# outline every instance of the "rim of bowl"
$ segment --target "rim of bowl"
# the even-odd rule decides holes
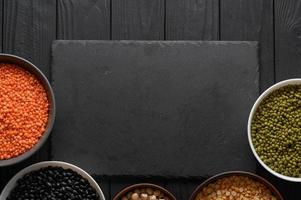
[[[195,200],[195,199],[201,190],[209,184],[216,181],[221,178],[229,176],[234,176],[234,175],[238,176],[242,176],[249,177],[261,183],[267,187],[272,193],[272,194],[276,196],[277,200],[284,200],[284,199],[281,194],[275,186],[268,181],[262,177],[253,173],[244,171],[227,171],[229,172],[225,172],[217,174],[209,178],[199,185],[197,187],[193,192],[189,199],[191,200]]]
[[[158,185],[150,183],[137,183],[139,184],[134,184],[127,187],[126,187],[119,192],[114,196],[113,200],[118,200],[123,197],[126,193],[135,189],[140,188],[150,187],[164,192],[170,199],[171,200],[176,200],[175,196],[169,191],[166,189]]]
[[[36,76],[36,77],[41,83],[44,87],[47,93],[48,99],[50,104],[48,121],[46,127],[46,128],[43,134],[36,144],[30,149],[25,152],[24,153],[12,158],[4,160],[0,160],[0,167],[13,165],[15,164],[23,161],[31,156],[41,148],[47,140],[52,130],[54,124],[56,112],[56,106],[54,94],[53,90],[48,80],[41,70],[34,65],[34,64],[27,60],[21,57],[14,55],[10,54],[0,53],[0,63],[2,62],[13,63],[15,64]],[[8,60],[1,61],[2,58],[6,59]]]
[[[267,89],[258,97],[253,106],[250,112],[248,120],[248,128],[247,126],[248,138],[249,144],[254,155],[258,162],[269,172],[277,177],[282,179],[285,180],[295,182],[301,182],[301,178],[293,177],[286,176],[279,173],[273,170],[263,162],[257,153],[254,146],[253,145],[251,134],[251,126],[254,114],[262,101],[264,99],[271,93],[276,90],[285,86],[290,85],[301,85],[301,78],[295,78],[293,79],[288,79],[277,83],[273,85]]]
[[[26,174],[32,171],[38,170],[42,168],[50,166],[57,167],[61,167],[65,169],[70,169],[74,171],[89,181],[90,185],[94,188],[99,195],[99,199],[101,200],[105,200],[105,197],[101,189],[95,180],[85,171],[79,167],[75,165],[68,163],[60,161],[46,161],[42,162],[36,163],[25,168],[20,171],[10,179],[10,180],[6,185],[3,190],[0,196],[0,200],[5,200],[10,193],[12,189],[16,186],[16,182],[22,177]]]

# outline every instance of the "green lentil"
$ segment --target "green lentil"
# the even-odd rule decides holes
[[[288,85],[274,91],[265,98],[261,103],[254,114],[251,126],[251,135],[253,144],[258,155],[265,164],[275,171],[281,174],[292,177],[301,177],[301,85]]]

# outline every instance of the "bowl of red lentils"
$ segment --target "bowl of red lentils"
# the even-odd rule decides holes
[[[239,171],[234,171],[230,172],[225,172],[214,176],[208,179],[204,182],[198,186],[191,196],[189,200],[252,200],[284,200],[279,192],[273,185],[263,178],[255,174],[247,172]]]
[[[141,183],[139,184],[132,185],[128,187],[127,187],[118,193],[113,199],[114,200],[176,200],[176,199],[169,191],[162,187],[161,186],[149,183]]]
[[[0,54],[0,145],[0,166],[6,166],[18,163],[29,157],[41,148],[47,139],[52,129],[55,118],[55,101],[53,91],[49,82],[43,73],[32,63],[18,56],[7,54]]]

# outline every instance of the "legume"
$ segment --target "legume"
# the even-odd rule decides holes
[[[37,199],[54,200],[52,199],[59,200],[98,200],[99,197],[95,189],[91,186],[87,180],[77,173],[70,169],[64,169],[60,167],[47,167],[39,170],[30,172],[18,180],[16,187],[12,190],[10,194],[6,200],[28,199],[32,199],[39,200]]]
[[[276,198],[267,187],[260,183],[248,177],[242,176],[230,176],[219,179],[215,182],[211,183],[202,190],[197,196],[194,200],[276,200]]]
[[[38,141],[44,132],[48,120],[49,104],[46,92],[43,86],[35,76],[18,66],[13,64],[0,63],[0,145],[0,160],[9,159],[17,156],[32,148]]]
[[[141,189],[136,189],[127,193],[127,194],[120,199],[121,200],[170,200],[166,195],[165,193],[159,190],[151,188],[139,188]]]
[[[263,100],[257,109],[252,121],[251,127],[252,141],[256,151],[262,161],[272,169],[277,172],[284,175],[294,177],[301,177],[301,85],[290,85],[281,88],[273,92]]]

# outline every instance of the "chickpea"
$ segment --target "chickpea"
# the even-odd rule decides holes
[[[151,188],[147,188],[146,191],[148,195],[152,195],[153,193],[153,189]]]
[[[143,192],[140,196],[141,200],[147,200],[148,195],[144,193]]]
[[[153,196],[150,196],[149,200],[157,200],[157,199],[155,195],[151,195]]]
[[[131,200],[139,200],[139,196],[138,193],[133,193],[131,197]]]

